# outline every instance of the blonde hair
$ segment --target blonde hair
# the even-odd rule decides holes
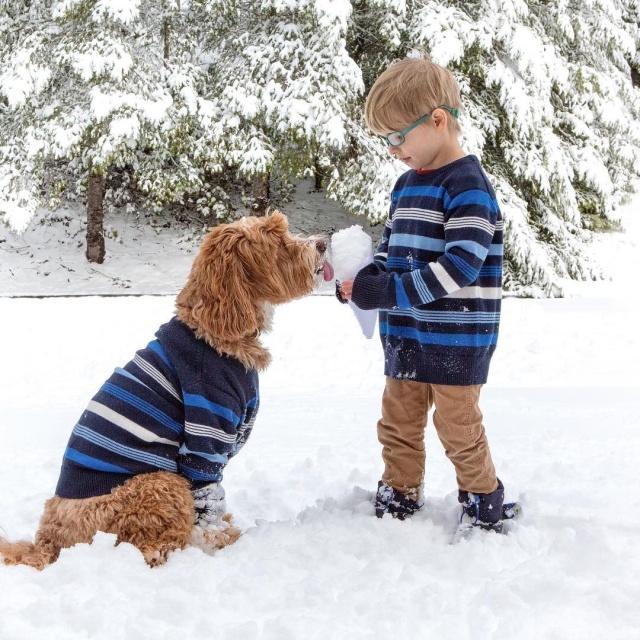
[[[445,105],[457,109],[461,108],[460,92],[457,82],[450,71],[434,63],[426,57],[420,58],[406,58],[392,63],[377,79],[370,90],[365,103],[365,122],[370,130],[379,134],[401,129],[422,116],[433,111],[437,106]],[[449,127],[456,132],[461,130],[456,118],[449,114]]]

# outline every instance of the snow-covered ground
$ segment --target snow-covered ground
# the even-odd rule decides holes
[[[205,228],[192,224],[181,224],[166,216],[114,210],[105,215],[105,234],[106,258],[102,265],[88,263],[85,256],[86,213],[80,206],[54,211],[40,210],[23,234],[15,234],[0,216],[0,296],[37,296],[98,294],[103,295],[159,294],[173,295],[182,287]],[[313,191],[313,181],[305,180],[297,184],[292,201],[282,207],[289,220],[290,229],[295,233],[330,233],[357,223],[374,237],[380,236],[381,225],[372,228],[363,217],[349,214],[337,203],[326,198],[322,192]]]
[[[593,249],[608,265],[614,281],[568,285],[568,298],[552,300],[505,299],[500,342],[483,395],[483,409],[494,458],[509,497],[521,500],[526,513],[506,536],[488,535],[454,546],[448,544],[457,514],[455,477],[430,424],[427,435],[426,508],[410,521],[377,520],[368,501],[382,468],[375,430],[383,384],[381,352],[377,340],[365,341],[350,310],[326,295],[313,297],[279,308],[269,342],[275,361],[261,380],[262,409],[250,441],[226,472],[228,503],[244,533],[238,543],[211,557],[191,548],[173,555],[164,567],[148,570],[139,553],[127,544],[114,548],[112,536],[100,534],[92,546],[83,545],[63,552],[59,561],[41,573],[25,567],[0,567],[0,639],[168,638],[253,639],[517,639],[640,639],[640,494],[637,489],[637,468],[640,457],[640,335],[633,329],[639,308],[635,277],[640,267],[640,228],[636,202],[627,208],[626,233],[602,237]],[[115,298],[0,299],[0,434],[0,527],[10,539],[32,536],[43,504],[55,486],[61,456],[70,430],[91,396],[116,365],[126,362],[172,312],[171,296]]]

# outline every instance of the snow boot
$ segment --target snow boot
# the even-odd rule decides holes
[[[382,481],[379,481],[375,501],[375,513],[378,518],[382,518],[385,513],[389,513],[393,517],[402,520],[411,516],[422,508],[424,503],[420,490],[414,490],[416,499],[388,485]]]
[[[498,478],[498,487],[492,493],[480,494],[459,490],[458,500],[462,507],[459,523],[455,538],[466,537],[475,529],[479,529],[503,533],[503,520],[504,486]]]

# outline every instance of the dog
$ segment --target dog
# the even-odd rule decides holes
[[[6,564],[26,564],[40,570],[57,559],[61,550],[79,543],[90,543],[97,531],[116,534],[116,543],[127,542],[138,548],[149,566],[163,565],[171,551],[193,544],[211,553],[236,541],[240,534],[227,511],[221,481],[226,462],[241,449],[251,431],[259,406],[258,373],[268,366],[271,356],[258,339],[270,326],[273,306],[310,294],[321,280],[332,280],[332,267],[326,259],[327,241],[321,236],[301,237],[290,234],[286,216],[278,211],[264,217],[248,217],[214,228],[204,238],[185,285],[176,298],[176,315],[159,329],[154,340],[122,368],[117,368],[91,401],[72,432],[64,457],[55,496],[47,500],[34,542],[10,542],[0,537],[0,556]]]

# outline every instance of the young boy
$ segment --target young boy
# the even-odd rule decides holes
[[[501,530],[504,489],[495,472],[482,422],[479,398],[496,344],[500,317],[503,240],[503,221],[493,190],[476,157],[465,153],[458,143],[460,96],[453,74],[426,59],[405,59],[391,65],[375,82],[366,100],[365,117],[368,128],[385,139],[390,153],[410,167],[395,184],[384,232],[373,263],[362,269],[352,281],[342,282],[339,293],[362,309],[380,309],[380,331],[384,350],[386,383],[378,432],[385,468],[376,496],[376,516],[387,513],[402,520],[423,507],[422,487],[425,460],[424,433],[429,409],[435,404],[434,424],[447,456],[455,466],[462,512],[461,524],[488,529]]]

